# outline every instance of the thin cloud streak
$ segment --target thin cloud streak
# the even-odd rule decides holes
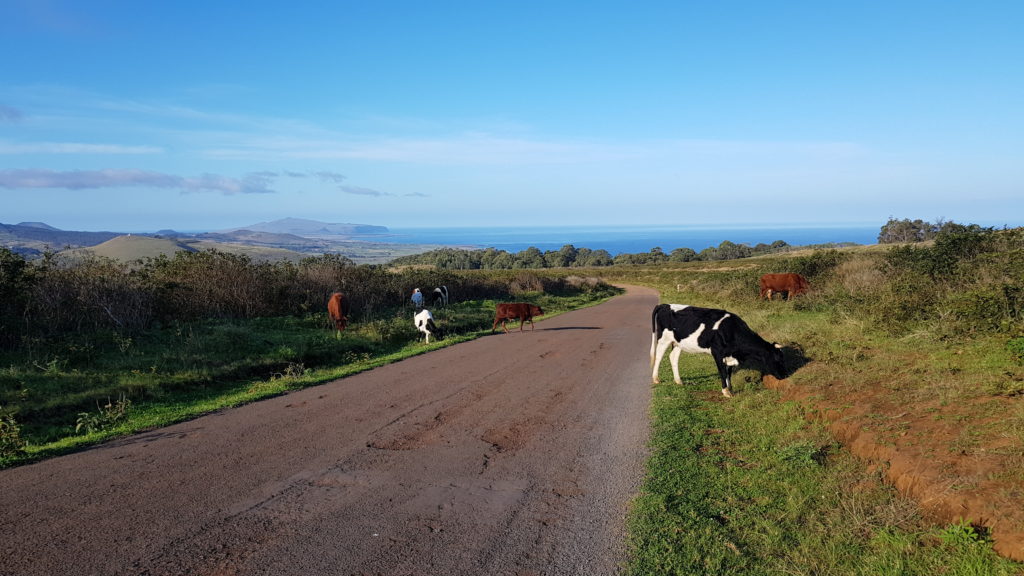
[[[269,187],[273,178],[266,173],[252,173],[240,179],[212,174],[205,174],[195,178],[188,178],[155,172],[139,170],[95,170],[91,171],[79,170],[62,172],[50,170],[16,170],[0,170],[0,188],[19,190],[32,189],[61,189],[76,190],[133,187],[139,187],[179,189],[183,192],[219,192],[225,195],[263,193],[272,193],[276,191]]]
[[[9,122],[16,122],[22,120],[25,115],[18,109],[0,104],[0,121]]]
[[[14,144],[0,141],[0,154],[98,154],[121,155],[136,155],[159,154],[164,152],[163,148],[151,146],[134,146],[103,144],[92,144],[72,142],[43,142],[20,144]]]
[[[387,196],[393,196],[393,194],[383,192],[368,188],[353,186],[339,186],[339,189],[343,192],[347,194],[378,197]]]

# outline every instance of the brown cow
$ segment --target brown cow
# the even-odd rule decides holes
[[[793,296],[804,294],[809,290],[810,286],[806,279],[799,274],[793,273],[779,273],[775,274],[764,274],[760,279],[760,288],[759,299],[762,298],[772,300],[774,293],[783,293],[783,298],[787,300]]]
[[[509,332],[506,325],[507,320],[520,319],[520,331],[522,331],[526,321],[530,321],[532,331],[534,327],[533,317],[543,315],[542,309],[537,305],[526,303],[499,303],[496,307],[496,314],[492,329],[492,334],[500,320],[505,333]]]
[[[344,330],[347,325],[348,317],[350,310],[350,304],[348,298],[339,292],[335,292],[330,297],[327,308],[330,319],[334,322],[335,327],[339,332]]]

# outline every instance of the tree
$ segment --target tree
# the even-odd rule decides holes
[[[545,267],[545,262],[543,254],[538,248],[531,246],[526,249],[516,254],[514,268],[524,268],[533,269]]]
[[[935,226],[929,223],[919,219],[912,221],[908,219],[898,220],[890,217],[887,223],[882,226],[878,239],[879,244],[893,243],[920,242],[934,237],[936,230]]]
[[[688,262],[697,260],[697,254],[693,249],[686,247],[678,248],[672,250],[669,256],[669,261],[674,262]]]
[[[751,255],[751,249],[749,246],[741,244],[736,244],[730,241],[726,240],[721,242],[716,253],[716,259],[721,260],[730,260],[748,257]]]

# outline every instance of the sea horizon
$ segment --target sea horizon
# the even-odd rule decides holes
[[[781,241],[793,246],[848,243],[864,245],[877,243],[881,225],[802,225],[641,226],[635,225],[607,226],[576,225],[572,226],[476,227],[388,227],[389,233],[361,237],[359,240],[405,244],[427,244],[476,249],[492,248],[514,253],[533,247],[543,251],[557,250],[566,245],[594,250],[604,249],[614,256],[621,253],[646,253],[657,247],[668,253],[678,248],[689,248],[698,252],[710,247],[717,247],[724,241],[753,246]]]

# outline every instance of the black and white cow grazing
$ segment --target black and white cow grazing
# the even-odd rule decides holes
[[[658,304],[652,312],[652,341],[650,355],[653,383],[659,383],[658,370],[666,350],[671,347],[670,359],[675,383],[682,384],[679,372],[678,363],[681,352],[711,354],[715,361],[722,381],[722,394],[731,398],[731,374],[741,363],[752,361],[761,365],[764,371],[777,378],[784,378],[785,369],[783,352],[780,345],[767,342],[747,326],[740,317],[724,310],[712,309],[676,304]]]
[[[433,317],[431,313],[428,309],[423,309],[414,316],[414,323],[417,329],[426,335],[426,343],[428,343],[432,334],[438,339],[442,338],[443,335],[440,329],[435,325]]]
[[[449,302],[449,292],[447,286],[441,286],[434,288],[432,294],[433,306],[447,306]]]

